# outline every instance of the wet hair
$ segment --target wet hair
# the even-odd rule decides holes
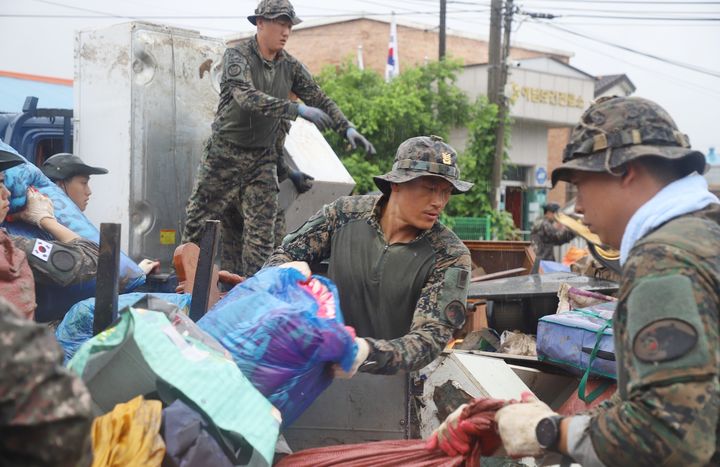
[[[641,157],[629,162],[635,163],[642,166],[654,179],[667,185],[692,173],[695,169],[692,162],[688,158],[678,159],[669,159],[657,156],[649,156],[645,157]]]
[[[556,203],[548,203],[543,206],[543,211],[545,215],[549,212],[556,213],[560,210],[560,205]]]

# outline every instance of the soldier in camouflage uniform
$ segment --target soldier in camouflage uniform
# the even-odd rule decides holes
[[[455,151],[438,137],[413,137],[399,146],[391,172],[374,178],[383,195],[343,197],[326,206],[296,231],[288,235],[265,265],[291,265],[305,271],[308,263],[329,262],[328,276],[337,284],[346,324],[355,327],[359,352],[352,371],[337,376],[350,377],[356,370],[381,374],[394,374],[401,370],[416,370],[430,363],[441,351],[465,319],[465,306],[471,263],[469,252],[457,236],[437,221],[451,195],[468,191],[473,185],[460,180]]]
[[[589,414],[560,419],[541,401],[511,405],[498,412],[496,419],[505,448],[512,455],[538,455],[545,450],[560,451],[586,467],[595,466],[720,465],[720,390],[718,380],[720,357],[719,329],[720,299],[720,203],[709,191],[702,175],[706,165],[703,154],[691,149],[686,135],[680,133],[671,117],[654,102],[634,97],[603,98],[586,111],[572,133],[561,166],[552,173],[553,185],[559,180],[569,181],[578,187],[577,208],[590,228],[606,244],[620,249],[624,269],[614,322],[615,350],[617,357],[618,390],[614,397]]]
[[[244,227],[243,215],[237,203],[229,203],[224,216],[223,253],[223,266],[229,271],[242,271],[242,246]],[[278,130],[279,134],[275,146],[277,157],[277,169],[278,183],[281,183],[287,179],[291,180],[298,194],[304,193],[312,188],[313,177],[303,172],[288,167],[285,158],[284,143],[290,128],[290,121],[283,119]],[[273,228],[273,248],[279,247],[286,233],[285,210],[278,208]]]
[[[81,237],[57,221],[55,217],[52,202],[45,196],[31,188],[27,194],[27,204],[23,211],[14,214],[15,218],[40,227],[57,240],[47,241],[19,236],[9,235],[4,229],[0,229],[0,242],[6,255],[16,263],[14,274],[29,266],[34,280],[32,284],[22,283],[22,297],[18,296],[23,305],[10,299],[25,317],[33,319],[36,305],[34,290],[28,290],[35,283],[49,283],[61,286],[74,285],[94,279],[97,273],[97,263],[100,249],[96,243]],[[21,157],[14,153],[0,149],[0,223],[4,221],[8,213],[10,192],[5,185],[5,176],[3,171],[25,162]],[[0,281],[10,282],[11,275],[0,273]]]
[[[561,245],[570,241],[576,236],[573,232],[556,222],[555,215],[558,211],[560,207],[557,203],[550,203],[543,206],[544,215],[533,226],[531,232],[531,241],[537,257],[542,260],[556,261],[553,249],[555,245]]]
[[[372,145],[353,127],[333,101],[324,94],[302,63],[283,50],[293,26],[300,22],[288,0],[262,0],[249,20],[257,29],[257,34],[249,40],[226,50],[223,60],[220,100],[212,130],[187,208],[183,242],[199,242],[205,220],[218,219],[226,223],[223,218],[229,203],[236,203],[242,215],[244,226],[241,251],[223,253],[223,267],[248,276],[259,269],[272,251],[273,227],[277,212],[277,199],[278,187],[275,144],[281,119],[293,120],[300,116],[316,124],[320,130],[332,128],[345,136],[353,147],[360,144],[369,152],[374,152]],[[229,256],[241,257],[242,269],[238,270],[234,265],[238,260],[228,263]],[[303,100],[302,104],[292,102],[288,97],[291,91]]]

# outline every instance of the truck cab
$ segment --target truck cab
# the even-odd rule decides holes
[[[15,149],[32,163],[39,166],[49,157],[57,153],[66,152],[71,153],[73,148],[73,130],[72,123],[73,109],[48,109],[38,108],[38,97],[29,96],[25,100],[21,113],[0,113],[0,138]]]

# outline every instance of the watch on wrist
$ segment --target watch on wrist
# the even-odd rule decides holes
[[[560,424],[563,417],[559,415],[553,415],[542,419],[537,423],[535,431],[536,431],[536,438],[539,444],[543,449],[551,451],[558,452],[558,447],[560,431]]]

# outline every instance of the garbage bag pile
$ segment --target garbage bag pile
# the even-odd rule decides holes
[[[243,373],[282,413],[284,427],[289,425],[332,383],[332,375],[327,364],[335,361],[347,370],[351,367],[357,350],[353,333],[344,326],[337,290],[332,281],[320,276],[313,276],[308,280],[294,268],[266,268],[235,287],[198,322],[199,327],[215,338],[228,350]]]

